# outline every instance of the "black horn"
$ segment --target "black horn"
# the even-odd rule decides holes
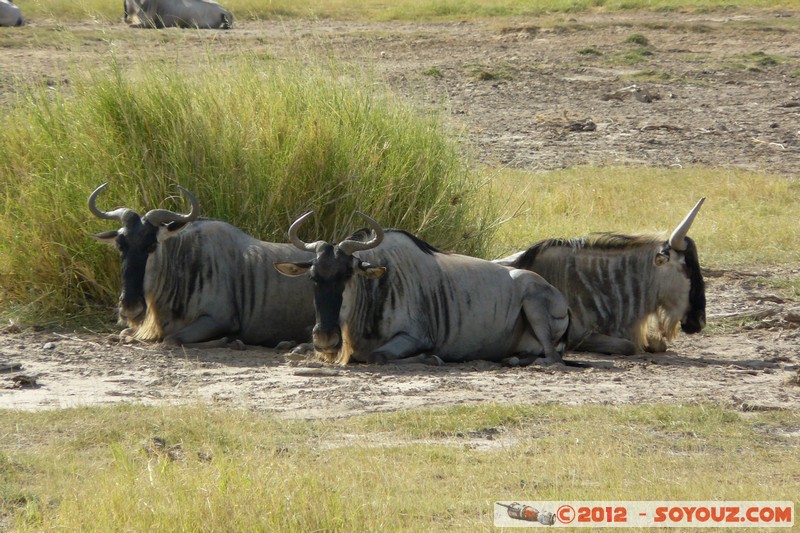
[[[131,209],[121,207],[111,211],[105,211],[99,210],[96,206],[96,198],[100,193],[109,183],[104,183],[95,189],[91,194],[88,200],[88,205],[90,212],[100,219],[107,219],[118,220],[124,223],[134,215],[139,216],[136,212]]]
[[[365,242],[353,240],[345,240],[338,244],[339,249],[349,255],[351,255],[356,252],[371,249],[376,247],[383,241],[384,233],[383,229],[375,220],[361,212],[356,213],[365,220],[366,220],[375,233],[375,237],[370,240]]]
[[[199,203],[196,197],[185,188],[178,186],[178,189],[189,199],[191,206],[189,214],[180,214],[172,211],[161,209],[154,209],[145,214],[143,219],[156,226],[173,222],[180,222],[187,223],[193,221],[199,217]]]
[[[288,231],[288,237],[291,243],[296,247],[302,250],[316,253],[317,245],[324,243],[324,241],[318,241],[311,243],[306,243],[299,238],[297,234],[300,227],[313,213],[313,210],[311,210],[301,216],[292,223]]]

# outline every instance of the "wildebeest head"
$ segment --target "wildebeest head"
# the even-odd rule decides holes
[[[314,285],[314,298],[316,321],[312,334],[315,350],[324,354],[333,354],[338,352],[342,345],[341,321],[344,290],[350,280],[356,275],[374,279],[382,277],[386,271],[385,267],[374,266],[354,256],[355,252],[375,248],[382,242],[384,234],[383,229],[376,221],[360,212],[357,213],[368,222],[376,235],[367,241],[346,239],[336,245],[323,241],[308,243],[301,240],[297,234],[299,227],[314,212],[310,211],[297,219],[289,229],[289,239],[299,249],[315,253],[316,257],[312,261],[293,263],[275,263],[275,268],[284,275],[297,276],[308,273]]]
[[[165,209],[154,209],[141,216],[132,209],[118,208],[112,211],[101,211],[96,206],[96,199],[99,194],[108,184],[104,183],[92,192],[88,201],[89,210],[98,218],[122,221],[122,228],[95,234],[93,237],[117,248],[121,257],[121,266],[122,288],[119,298],[119,310],[120,318],[126,320],[132,325],[140,324],[147,310],[144,289],[144,282],[147,259],[165,239],[175,235],[189,223],[199,216],[199,202],[188,190],[178,187],[191,203],[191,208],[189,214],[179,214]]]
[[[682,330],[686,333],[697,333],[706,325],[706,302],[704,280],[700,269],[698,253],[694,241],[687,236],[689,230],[705,199],[704,196],[676,228],[655,258],[656,269],[669,269],[676,275],[689,281],[689,290],[688,295],[676,295],[676,297],[687,299],[684,306],[686,310],[680,321]]]

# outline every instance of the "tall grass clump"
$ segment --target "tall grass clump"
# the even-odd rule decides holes
[[[412,231],[440,247],[481,254],[490,235],[493,217],[476,174],[464,162],[460,148],[434,115],[422,115],[396,101],[370,76],[340,64],[272,62],[243,57],[223,63],[211,60],[190,73],[152,65],[125,71],[117,66],[60,90],[31,89],[5,109],[0,132],[0,187],[5,201],[0,209],[0,299],[4,306],[31,302],[30,311],[52,317],[80,314],[88,307],[114,305],[119,267],[116,255],[88,237],[95,232],[116,228],[112,222],[95,220],[86,207],[87,195],[102,182],[111,182],[97,203],[104,210],[123,204],[142,213],[152,208],[185,209],[175,185],[186,187],[199,198],[203,216],[225,220],[264,240],[283,242],[291,220],[311,208],[317,213],[302,235],[308,239],[340,240],[363,221],[353,216],[355,210],[366,212],[383,224]]]

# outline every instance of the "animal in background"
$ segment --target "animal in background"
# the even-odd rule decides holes
[[[10,0],[0,0],[0,27],[17,26],[22,26],[25,22],[24,18],[19,7]]]
[[[165,28],[169,27],[211,29],[230,29],[233,23],[233,15],[214,0],[123,0],[124,14],[123,18],[124,22],[132,27],[143,28]]]

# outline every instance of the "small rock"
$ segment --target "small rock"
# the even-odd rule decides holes
[[[48,342],[43,345],[43,349],[48,350],[53,350],[56,348],[56,344],[52,342]]]
[[[582,120],[570,120],[566,127],[569,131],[582,132],[586,132],[595,131],[597,128],[596,124],[590,119],[586,119]]]
[[[0,372],[10,372],[14,371],[21,370],[22,366],[21,363],[15,362],[4,361],[0,361]]]
[[[11,378],[15,388],[36,388],[40,386],[37,381],[38,375],[17,374]]]
[[[11,322],[10,321],[9,325],[2,330],[3,333],[12,334],[16,334],[21,333],[21,329],[20,326],[15,323]]]
[[[275,350],[280,351],[287,351],[291,349],[296,345],[293,341],[281,341],[275,348]]]

